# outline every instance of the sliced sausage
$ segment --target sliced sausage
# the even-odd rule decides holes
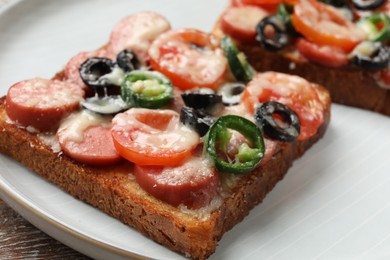
[[[25,80],[15,84],[8,90],[6,101],[6,111],[10,119],[23,126],[31,126],[41,131],[54,130],[58,127],[60,120],[66,115],[77,108],[84,95],[84,91],[77,85],[72,83],[55,80],[49,80],[41,78],[36,78],[29,80]]]
[[[70,115],[61,125],[57,132],[57,139],[59,142],[61,149],[66,155],[79,162],[91,165],[107,165],[114,164],[121,160],[121,156],[117,152],[113,143],[110,130],[111,128],[111,117],[103,117],[88,111],[84,110],[83,111]]]
[[[179,167],[164,167],[142,166],[135,166],[135,173],[137,181],[142,188],[153,196],[176,207],[182,204],[191,209],[197,209],[208,205],[213,198],[218,195],[219,179],[215,170],[207,159],[198,157],[192,157]]]
[[[265,165],[273,156],[275,154],[278,141],[273,140],[268,138],[264,138],[265,148],[265,153],[263,158],[259,165],[260,166]]]
[[[256,26],[262,19],[268,15],[267,11],[259,7],[253,6],[249,6],[231,7],[226,10],[222,16],[221,23],[221,28],[224,33],[234,38],[244,42],[255,42],[256,34]]]
[[[118,53],[125,49],[130,49],[136,52],[141,60],[147,60],[147,52],[152,41],[159,35],[164,32],[169,30],[171,27],[166,18],[154,12],[141,12],[127,17],[126,17],[117,23],[113,28],[107,49],[111,54],[116,56]]]
[[[313,62],[330,67],[338,68],[347,65],[349,61],[348,55],[345,51],[340,48],[333,46],[324,46],[318,45],[307,40],[303,38],[299,38],[296,42],[296,47],[300,54],[302,54],[304,57]]]

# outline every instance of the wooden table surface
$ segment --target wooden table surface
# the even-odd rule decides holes
[[[90,259],[57,241],[36,228],[28,222],[16,212],[8,206],[5,202],[0,199],[0,259],[78,259]]]

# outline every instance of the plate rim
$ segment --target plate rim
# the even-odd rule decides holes
[[[39,229],[62,243],[83,254],[97,258],[96,254],[89,255],[88,253],[79,251],[76,246],[72,243],[66,241],[60,234],[64,234],[83,241],[91,246],[95,247],[114,254],[119,257],[130,257],[134,259],[142,260],[151,258],[129,251],[101,241],[69,227],[64,223],[53,216],[49,212],[44,213],[43,210],[35,206],[31,201],[24,197],[15,190],[13,190],[10,184],[0,174],[0,196],[4,202],[29,222]],[[51,226],[46,227],[38,224],[40,219]],[[14,163],[21,164],[14,160],[13,160]],[[61,231],[58,235],[55,231]],[[38,174],[37,177],[42,178]],[[54,230],[50,229],[54,227]],[[7,155],[6,157],[10,159]],[[54,185],[50,182],[51,185]]]

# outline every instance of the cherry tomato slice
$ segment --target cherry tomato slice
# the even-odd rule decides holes
[[[309,40],[320,45],[329,45],[338,47],[349,53],[353,48],[367,37],[365,32],[354,24],[341,15],[341,14],[338,10],[331,6],[314,0],[302,0],[294,6],[294,12],[291,19],[295,29],[302,34]]]
[[[185,159],[189,157],[200,141],[199,135],[194,131],[180,123],[180,116],[177,112],[169,110],[154,110],[148,109],[134,108],[122,113],[116,115],[113,120],[113,126],[111,131],[116,149],[121,156],[138,165],[154,165],[171,166],[180,165]]]
[[[194,29],[181,29],[183,30],[170,31],[160,35],[153,43],[149,50],[149,54],[152,68],[164,74],[172,81],[174,85],[184,90],[195,88],[201,88],[206,87],[216,89],[224,74],[227,67],[227,62],[222,50],[218,46],[218,41],[208,34]]]
[[[144,166],[135,166],[135,174],[137,181],[142,188],[153,196],[174,206],[184,205],[191,209],[197,209],[208,205],[216,196],[218,192],[219,182],[219,178],[217,172],[211,164],[206,158],[192,157],[191,158],[178,167]]]
[[[346,65],[349,61],[348,55],[341,49],[337,47],[331,46],[321,46],[311,42],[303,38],[299,38],[296,42],[295,45],[298,51],[307,59],[316,63],[335,68],[341,67]]]
[[[276,101],[284,104],[288,106],[297,113],[301,124],[301,133],[297,140],[304,140],[314,135],[322,124],[324,119],[324,107],[314,87],[311,83],[300,77],[276,72],[267,72],[263,73],[260,73],[249,83],[242,96],[242,100],[249,111],[254,112],[256,106],[260,103],[270,101]]]

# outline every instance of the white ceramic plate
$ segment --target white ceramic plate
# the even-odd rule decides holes
[[[332,111],[332,122],[325,137],[291,168],[287,176],[247,218],[224,236],[212,259],[390,259],[390,153],[390,118],[366,111],[334,105]],[[209,31],[228,1],[222,0],[163,0],[144,1],[138,0],[71,0],[65,1],[36,0],[22,2],[5,11],[0,11],[0,96],[6,94],[7,88],[17,81],[38,76],[49,78],[62,68],[69,58],[81,51],[92,50],[106,43],[112,26],[124,16],[143,10],[154,10],[163,14],[171,21],[174,28],[194,27]],[[95,209],[73,198],[9,158],[0,155],[0,196],[10,205],[35,225],[57,239],[83,253],[97,259],[108,259],[130,257],[136,258],[181,259],[182,257],[149,240],[137,232]]]

